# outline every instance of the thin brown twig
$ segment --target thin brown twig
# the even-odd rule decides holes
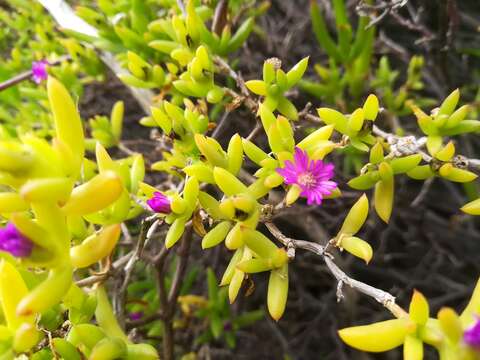
[[[230,88],[230,93],[236,95],[235,97],[241,99],[245,106],[255,114],[257,110],[257,102],[253,99],[251,97],[250,93],[245,84],[245,82],[240,74],[239,74],[232,69],[229,64],[224,61],[221,57],[215,55],[214,61],[220,71],[221,72],[231,77],[235,80],[237,85],[240,90],[241,94],[237,94],[232,90]]]
[[[224,28],[227,24],[228,8],[228,0],[220,0],[217,4],[215,10],[211,28],[213,32],[220,36],[221,36],[222,32]]]
[[[177,253],[178,259],[174,278],[169,292],[168,299],[169,304],[170,308],[174,308],[176,304],[178,295],[180,291],[180,287],[185,274],[188,262],[188,258],[193,234],[193,225],[185,228],[185,234],[183,238]]]
[[[174,360],[174,332],[173,323],[178,295],[183,278],[185,274],[192,235],[192,225],[187,225],[181,241],[178,255],[179,257],[173,281],[168,294],[165,284],[167,259],[170,252],[164,247],[155,260],[157,276],[157,287],[161,311],[161,316],[163,328],[163,358],[166,360]]]
[[[394,156],[402,156],[416,154],[420,154],[426,163],[430,163],[435,160],[434,158],[421,149],[426,143],[426,138],[424,137],[418,138],[412,135],[406,136],[398,136],[380,129],[377,125],[372,125],[372,133],[377,136],[382,138],[388,142],[393,149],[392,150]],[[472,171],[479,172],[480,170],[480,159],[468,158],[462,155],[456,155],[452,160],[455,166],[462,168],[467,168]],[[313,123],[324,123],[321,118],[311,114],[306,113],[301,116],[306,120],[307,120]]]
[[[166,262],[169,252],[165,251],[165,256],[160,257],[158,262],[156,264],[156,275],[158,296],[160,304],[163,314],[163,320],[162,324],[163,328],[163,358],[166,360],[174,360],[174,334],[173,325],[171,319],[168,315],[168,308],[169,308],[167,291],[165,286],[166,270]]]
[[[299,248],[312,252],[322,257],[327,267],[338,282],[337,291],[337,297],[339,301],[342,299],[343,295],[341,290],[343,285],[347,285],[356,290],[374,299],[386,308],[397,318],[408,316],[405,310],[396,304],[394,296],[385,291],[354,279],[350,277],[337,266],[333,260],[332,255],[326,252],[326,247],[316,243],[308,241],[290,238],[286,236],[280,231],[276,225],[271,222],[264,223],[272,235],[284,245],[288,247]]]
[[[29,70],[21,73],[1,83],[0,84],[0,91],[2,91],[19,83],[31,78],[33,74],[33,70]],[[70,60],[70,56],[65,56],[53,62],[49,62],[48,65],[51,66],[55,66],[66,60]]]

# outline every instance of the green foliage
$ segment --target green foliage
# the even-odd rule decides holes
[[[442,359],[450,359],[471,360],[476,359],[478,355],[476,350],[470,347],[462,341],[463,332],[472,324],[471,314],[478,311],[478,284],[469,304],[460,316],[452,309],[444,307],[438,313],[436,318],[430,318],[429,305],[425,297],[420,292],[415,291],[410,302],[409,313],[401,315],[398,319],[385,321],[339,330],[339,334],[343,341],[355,348],[369,352],[386,352],[403,344],[403,353],[404,359],[424,359],[424,344],[434,347]]]
[[[242,80],[231,67],[229,59],[245,43],[255,27],[255,19],[269,7],[266,2],[242,11],[242,2],[232,0],[225,10],[225,24],[219,29],[212,25],[216,2],[186,1],[184,10],[177,1],[103,0],[77,8],[77,13],[100,32],[98,40],[70,32],[55,41],[53,22],[35,5],[28,14],[26,1],[9,1],[19,7],[13,17],[0,10],[0,20],[16,31],[2,33],[1,46],[13,48],[0,76],[7,78],[29,67],[34,59],[56,59],[67,51],[73,60],[49,67],[50,76],[46,86],[13,87],[0,95],[0,186],[0,212],[32,245],[32,252],[24,256],[3,255],[0,264],[0,355],[7,359],[24,353],[38,360],[58,355],[66,359],[157,359],[157,351],[149,344],[133,344],[114,313],[102,281],[113,272],[124,266],[124,312],[142,314],[140,321],[130,319],[147,339],[171,341],[173,328],[186,328],[192,322],[201,329],[196,344],[222,341],[234,349],[238,330],[263,318],[263,310],[236,314],[230,306],[247,286],[246,294],[253,289],[253,274],[268,273],[266,305],[271,317],[278,322],[287,308],[290,263],[294,261],[295,247],[309,249],[333,264],[328,251],[335,247],[369,263],[374,253],[372,246],[359,237],[371,209],[368,194],[362,194],[345,215],[339,231],[324,245],[291,239],[275,230],[274,214],[307,198],[312,186],[325,180],[312,177],[311,169],[325,169],[325,157],[341,155],[360,172],[351,179],[347,170],[343,174],[352,190],[373,190],[373,205],[378,216],[387,224],[394,210],[397,178],[405,175],[418,181],[438,177],[448,182],[471,183],[477,176],[457,153],[452,137],[478,132],[480,122],[469,117],[475,115],[469,105],[459,106],[459,89],[452,92],[429,116],[419,108],[431,104],[415,92],[422,90],[422,57],[412,57],[404,84],[396,88],[397,70],[392,70],[387,57],[380,58],[377,69],[372,69],[375,30],[366,16],[359,19],[357,31],[353,31],[344,0],[332,0],[337,38],[328,31],[326,18],[314,0],[311,4],[313,31],[328,56],[328,68],[318,64],[314,68],[323,81],[319,84],[304,80],[309,58],[305,57],[286,72],[277,57],[264,61],[262,79]],[[404,359],[422,359],[424,343],[435,347],[444,359],[475,359],[473,350],[462,342],[461,336],[479,310],[479,291],[475,291],[470,303],[460,317],[451,309],[441,309],[436,319],[430,317],[429,305],[421,293],[414,292],[408,313],[386,298],[380,299],[398,318],[339,331],[344,342],[362,351],[383,352],[404,344]],[[88,121],[88,139],[74,100],[67,89],[80,96],[83,84],[103,71],[94,49],[113,53],[123,69],[118,76],[128,86],[156,91],[148,115],[139,122],[158,131],[163,155],[147,168],[168,177],[161,191],[144,181],[146,168],[142,154],[112,159],[108,149],[122,146],[123,102],[116,102],[109,116],[97,115]],[[206,270],[207,296],[195,294],[199,268],[187,268],[183,261],[189,254],[184,245],[201,247],[207,256],[224,244],[229,260],[219,284],[213,269]],[[258,123],[250,135],[234,134],[227,142],[220,141],[213,121],[221,111],[230,112],[243,103]],[[413,111],[423,137],[405,136],[402,125],[391,134],[380,129],[384,114],[403,116]],[[319,117],[298,110],[289,97],[295,86],[326,101],[328,105],[317,109]],[[121,232],[142,218],[138,243],[127,256],[118,244]],[[142,254],[146,243],[158,240],[153,235],[161,234],[161,250],[152,257]],[[330,182],[331,190],[313,203],[343,196],[336,182]],[[480,215],[478,198],[461,208],[467,214]],[[279,170],[298,164],[295,184]],[[166,209],[159,212],[149,203],[159,192]],[[55,334],[47,346],[35,351],[44,338],[43,329]],[[314,124],[306,133],[296,126],[304,119]],[[35,24],[36,42],[24,35]],[[121,265],[109,263],[113,254],[119,255]],[[99,265],[101,272],[90,276],[88,271]],[[341,284],[349,282],[337,272],[333,272]],[[143,264],[155,265],[154,277]],[[240,88],[241,94],[236,93],[232,78]],[[191,236],[199,236],[202,241],[192,242]],[[153,212],[144,218],[145,208]],[[170,255],[170,266],[163,262]]]
[[[0,9],[0,49],[2,53],[0,60],[0,82],[7,80],[22,72],[31,70],[32,61],[47,60],[51,63],[59,63],[54,66],[49,66],[49,72],[64,83],[77,97],[83,94],[83,84],[95,79],[102,79],[103,65],[93,50],[81,45],[75,40],[64,37],[56,30],[54,21],[39,3],[35,2],[16,0],[8,0],[5,8]],[[11,87],[0,92],[0,138],[6,139],[28,133],[34,130],[37,135],[43,137],[51,136],[53,127],[49,112],[46,89],[42,86],[38,86],[30,81],[26,81],[15,87]],[[73,61],[68,61],[67,57],[71,57]]]
[[[424,61],[421,56],[413,56],[410,61],[404,83],[398,87],[399,71],[391,69],[388,57],[384,56],[380,58],[376,70],[373,66],[373,48],[376,38],[376,27],[369,25],[370,20],[369,16],[359,16],[356,32],[352,28],[352,24],[346,12],[346,0],[336,0],[332,3],[335,20],[335,30],[336,34],[332,34],[328,29],[325,11],[317,1],[310,1],[310,11],[313,30],[321,49],[328,57],[328,65],[317,64],[313,67],[321,82],[301,80],[299,85],[302,90],[321,100],[347,111],[351,111],[366,92],[375,92],[382,100],[389,112],[395,115],[405,115],[411,113],[409,104],[413,102],[422,105],[431,105],[431,100],[421,97],[417,92],[425,87],[421,78]]]

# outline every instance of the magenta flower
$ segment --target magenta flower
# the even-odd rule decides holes
[[[167,196],[166,196],[160,192],[154,192],[153,197],[146,201],[148,205],[152,210],[153,211],[157,213],[169,214],[171,211],[170,201]]]
[[[477,318],[477,319],[473,325],[467,329],[464,333],[464,342],[470,346],[480,348],[480,319]]]
[[[16,257],[29,257],[33,249],[33,244],[30,239],[21,234],[13,223],[8,223],[5,228],[0,229],[0,251],[8,252],[12,255]]]
[[[289,161],[285,161],[285,166],[282,168],[277,168],[276,171],[283,176],[286,184],[299,186],[302,190],[300,195],[307,198],[307,205],[315,204],[320,205],[324,196],[330,195],[337,186],[336,182],[330,180],[334,174],[334,165],[330,163],[325,163],[321,160],[311,160],[308,156],[307,152],[297,147],[295,147],[294,162]]]
[[[48,74],[47,70],[48,62],[44,60],[39,60],[41,61],[34,61],[32,64],[32,69],[31,67],[32,74],[32,78],[35,83],[40,84],[40,83],[48,78]]]
[[[144,313],[141,311],[137,311],[139,312],[133,312],[129,314],[129,316],[130,320],[135,321],[137,321],[141,319],[142,317],[143,319]]]

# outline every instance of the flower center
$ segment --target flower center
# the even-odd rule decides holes
[[[312,173],[308,172],[306,172],[298,175],[297,180],[299,185],[309,188],[310,188],[316,185],[317,181],[315,177]]]

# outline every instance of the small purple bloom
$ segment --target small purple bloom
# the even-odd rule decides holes
[[[464,333],[464,339],[465,343],[473,347],[475,347],[480,348],[480,319],[477,318],[477,319],[473,325],[467,329]]]
[[[233,327],[231,322],[229,321],[227,321],[224,323],[223,330],[229,332],[227,331],[232,331]]]
[[[146,201],[148,205],[152,210],[153,211],[158,213],[169,214],[171,211],[170,201],[167,196],[166,196],[160,192],[154,192],[153,197]]]
[[[136,321],[141,319],[142,317],[143,319],[144,313],[141,311],[137,311],[139,312],[133,312],[129,314],[129,318],[133,321]]]
[[[0,228],[0,251],[8,252],[12,255],[16,257],[29,257],[33,249],[33,243],[26,237],[20,233],[13,223],[8,223],[5,228]]]
[[[337,186],[336,182],[330,180],[334,174],[334,165],[330,163],[325,163],[321,160],[311,160],[308,156],[307,152],[297,147],[295,147],[294,161],[285,161],[284,168],[277,168],[276,171],[283,176],[286,184],[299,186],[302,190],[300,195],[307,198],[307,205],[315,204],[320,205],[324,196],[330,195]]]
[[[31,67],[33,81],[38,84],[40,84],[40,83],[48,78],[48,74],[47,70],[48,62],[44,60],[39,60],[41,61],[34,61],[32,64],[32,69]]]

